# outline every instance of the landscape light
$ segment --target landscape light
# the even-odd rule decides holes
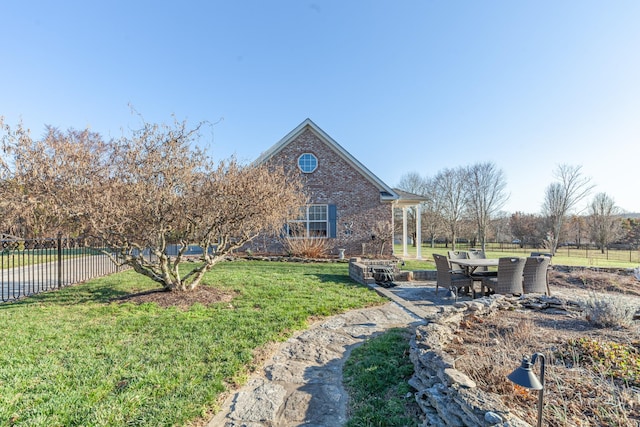
[[[508,379],[516,384],[529,389],[539,390],[538,401],[538,416],[537,427],[542,427],[542,421],[543,401],[544,385],[545,361],[544,354],[536,353],[530,359],[524,355],[520,366],[507,376]],[[541,359],[540,380],[535,374],[532,369],[533,366],[539,358]]]

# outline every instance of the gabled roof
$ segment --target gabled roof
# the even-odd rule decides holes
[[[278,153],[307,129],[311,130],[322,141],[344,160],[357,170],[361,175],[379,189],[381,200],[388,201],[398,200],[399,196],[396,191],[387,185],[361,163],[325,132],[310,119],[308,118],[299,125],[278,142],[269,149],[261,154],[255,162],[258,164],[264,163]]]
[[[427,197],[413,193],[408,192],[394,187],[394,191],[398,194],[399,198],[395,203],[400,206],[406,205],[404,206],[410,206],[418,204],[422,202],[428,201]]]

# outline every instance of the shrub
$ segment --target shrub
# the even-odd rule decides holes
[[[330,248],[328,240],[324,238],[296,237],[291,237],[284,239],[285,250],[292,256],[296,256],[306,258],[321,258],[327,255]]]
[[[593,295],[582,303],[585,318],[591,323],[600,327],[628,327],[632,324],[637,308],[632,302],[622,297],[614,296],[610,296],[591,294]]]
[[[568,350],[560,354],[561,358],[568,359],[567,354],[571,354],[575,363],[587,363],[591,365],[598,366],[602,369],[602,373],[608,378],[619,380],[636,387],[640,386],[640,356],[637,349],[629,344],[622,344],[614,342],[604,342],[590,338],[585,337],[568,341],[567,346]]]

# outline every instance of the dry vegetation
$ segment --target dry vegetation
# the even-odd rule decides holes
[[[628,327],[598,327],[586,319],[583,313],[559,310],[544,312],[518,310],[485,317],[470,316],[466,318],[455,340],[448,349],[456,358],[456,366],[475,380],[480,388],[504,396],[505,403],[524,420],[535,425],[537,394],[507,381],[506,376],[518,366],[522,356],[542,352],[546,357],[545,426],[640,426],[640,327],[637,320]],[[632,277],[590,271],[552,272],[551,289],[553,294],[575,300],[605,293],[625,297],[619,301],[632,301],[636,308],[640,306],[640,283]],[[534,369],[539,373],[539,364]]]
[[[286,252],[292,256],[314,259],[327,257],[326,256],[330,249],[330,245],[328,239],[324,238],[304,237],[288,237],[282,240]]]

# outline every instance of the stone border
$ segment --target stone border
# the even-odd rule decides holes
[[[397,266],[398,262],[397,260],[388,260],[364,259],[357,257],[349,258],[349,277],[356,282],[365,285],[370,285],[376,282],[373,275],[369,270],[369,266],[374,265],[381,265],[393,267],[394,273],[399,274],[400,272]]]
[[[415,396],[418,404],[425,415],[423,426],[476,426],[480,427],[497,426],[525,427],[530,425],[513,414],[502,402],[499,396],[479,389],[474,381],[465,374],[455,368],[455,359],[444,351],[445,346],[450,342],[464,317],[468,314],[485,315],[496,310],[512,310],[516,308],[549,309],[559,309],[569,311],[579,311],[580,307],[576,303],[542,295],[529,295],[522,297],[507,297],[500,294],[468,301],[462,301],[441,310],[438,314],[427,320],[427,324],[417,327],[415,334],[410,343],[410,357],[414,365],[414,374],[409,383],[416,391]]]

